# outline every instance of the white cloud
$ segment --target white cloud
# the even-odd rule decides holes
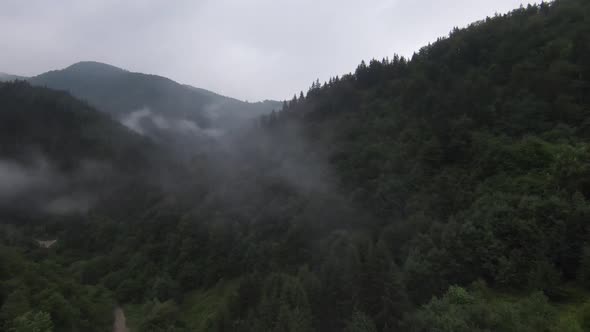
[[[21,194],[28,191],[46,187],[50,185],[52,180],[55,176],[49,169],[46,163],[42,162],[39,163],[33,167],[25,167],[12,161],[4,160],[0,160],[0,199],[6,199],[16,197]]]
[[[121,124],[122,123],[129,128],[141,134],[147,134],[148,128],[145,128],[146,122],[150,123],[161,130],[170,131],[177,134],[199,136],[205,136],[215,138],[222,136],[224,133],[221,129],[211,128],[201,128],[194,122],[190,120],[182,118],[168,117],[154,113],[147,108],[144,108],[130,113],[121,119]]]

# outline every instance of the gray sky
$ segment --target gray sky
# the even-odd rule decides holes
[[[353,71],[362,59],[380,58],[394,54],[409,55],[422,46],[446,34],[455,26],[462,27],[473,21],[518,7],[522,0],[191,0],[0,0],[0,71],[27,76],[65,67],[78,61],[89,60],[104,62],[130,70],[156,74],[233,97],[250,100],[290,98],[296,92],[307,89],[317,77],[323,82],[330,77]]]

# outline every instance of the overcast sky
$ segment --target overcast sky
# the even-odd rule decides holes
[[[63,67],[82,60],[105,62],[128,70],[156,74],[233,97],[249,100],[290,98],[296,91],[305,90],[318,77],[322,82],[332,76],[353,71],[362,59],[380,58],[394,54],[409,55],[422,46],[446,34],[455,26],[462,27],[473,21],[518,7],[522,0],[174,0],[0,0],[0,71],[28,76]]]

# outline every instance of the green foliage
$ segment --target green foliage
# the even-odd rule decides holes
[[[576,320],[572,318],[565,318],[567,319],[562,319],[558,322],[555,330],[557,331],[570,332],[584,332],[584,330],[580,325],[580,323]]]
[[[355,311],[350,322],[349,323],[346,329],[346,332],[377,332],[377,329],[372,319],[363,313],[358,311]]]
[[[582,305],[580,310],[578,313],[578,319],[582,328],[586,331],[590,330],[590,302],[587,302]]]
[[[206,290],[197,290],[185,295],[184,300],[180,307],[180,314],[179,319],[185,323],[191,331],[206,331],[215,323],[227,318],[222,315],[231,307],[231,303],[236,290],[240,284],[240,280],[232,280],[228,281],[222,281]]]
[[[87,331],[103,331],[112,324],[112,312],[113,302],[109,293],[99,286],[82,286],[72,279],[63,266],[47,262],[36,263],[32,261],[10,247],[0,247],[0,262],[15,262],[8,265],[11,275],[0,277],[0,292],[2,305],[0,309],[0,326],[3,330],[32,331],[36,328],[43,328],[59,331],[70,328]],[[38,331],[47,331],[42,329]]]
[[[590,288],[590,246],[586,245],[583,249],[581,255],[580,267],[578,276],[581,283],[585,285],[588,288]]]
[[[141,322],[138,328],[139,331],[152,332],[176,332],[189,331],[178,321],[177,316],[179,312],[176,304],[172,301],[161,302],[155,301],[151,306],[147,314]]]
[[[30,310],[29,295],[25,290],[21,289],[17,289],[6,296],[0,309],[0,317],[3,323],[4,328],[7,329],[10,325],[11,321],[17,317],[24,314]]]
[[[253,326],[252,330],[280,331],[301,332],[309,332],[313,330],[311,324],[311,312],[307,294],[298,279],[289,276],[278,274],[271,274],[266,279],[262,285],[261,296],[255,310],[250,312],[248,325]]]
[[[461,287],[452,286],[442,298],[435,298],[419,310],[405,319],[403,323],[404,329],[408,331],[447,331],[451,332],[472,331],[558,331],[570,323],[563,321],[559,327],[554,326],[556,320],[556,314],[543,295],[539,293],[534,294],[515,303],[506,302],[494,303],[485,298],[481,294],[469,292]]]
[[[53,332],[53,325],[50,314],[46,312],[40,311],[42,312],[28,312],[16,318],[15,318],[11,332]]]

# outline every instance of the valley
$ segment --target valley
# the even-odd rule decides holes
[[[590,1],[558,0],[522,7],[459,28],[416,51],[411,57],[396,55],[361,62],[353,71],[318,81],[286,101],[245,102],[154,75],[132,72],[100,62],[85,61],[32,77],[0,75],[0,330],[15,332],[57,332],[76,331],[153,332],[224,331],[347,332],[590,331],[590,38]]]

